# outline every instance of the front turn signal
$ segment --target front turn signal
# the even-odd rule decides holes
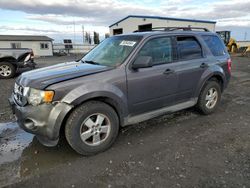
[[[43,100],[45,103],[49,103],[53,101],[54,93],[54,91],[44,91],[44,95]]]

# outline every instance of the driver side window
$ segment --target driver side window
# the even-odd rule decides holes
[[[152,57],[153,65],[168,63],[172,62],[173,58],[172,51],[172,47],[171,38],[169,37],[160,37],[162,38],[158,38],[152,39],[145,44],[141,49],[138,54],[138,56],[148,56]]]

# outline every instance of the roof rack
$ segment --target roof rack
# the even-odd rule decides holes
[[[206,28],[198,27],[155,27],[150,31],[174,31],[178,30],[189,31],[201,31],[208,32],[210,31]],[[135,30],[137,31],[133,31],[136,32],[145,32],[143,31]]]

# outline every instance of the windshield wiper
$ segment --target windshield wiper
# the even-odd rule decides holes
[[[80,60],[84,63],[92,64],[96,65],[100,65],[100,64],[94,61]]]

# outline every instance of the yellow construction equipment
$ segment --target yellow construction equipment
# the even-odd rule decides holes
[[[231,38],[231,31],[217,31],[216,33],[221,37],[227,47],[229,52],[234,53],[242,53],[243,56],[250,56],[250,46],[240,46],[234,38]]]
[[[237,44],[236,40],[232,38],[231,37],[231,31],[217,31],[216,33],[221,37],[227,47],[229,52],[237,52],[237,49],[240,47]]]

